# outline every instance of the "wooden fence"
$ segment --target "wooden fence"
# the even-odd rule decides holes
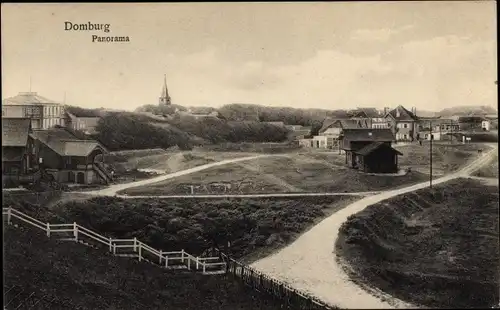
[[[167,267],[172,267],[181,265],[186,266],[188,270],[192,270],[201,271],[206,274],[219,270],[225,272],[226,263],[218,261],[219,257],[208,257],[202,258],[191,255],[183,250],[179,251],[164,251],[155,249],[135,238],[131,239],[115,239],[103,236],[74,222],[71,224],[56,224],[44,223],[13,208],[2,208],[2,215],[7,216],[7,223],[11,224],[12,219],[15,218],[25,223],[29,224],[46,232],[47,237],[58,235],[63,240],[78,242],[82,238],[96,242],[106,246],[113,254],[118,256],[137,257],[139,261],[146,260],[159,265]],[[133,253],[122,253],[128,250]],[[155,260],[150,260],[152,256]]]
[[[266,293],[283,302],[286,309],[323,310],[336,309],[338,308],[329,306],[317,298],[306,293],[293,288],[281,281],[272,278],[255,269],[236,260],[230,257],[216,248],[213,248],[211,255],[218,255],[222,260],[226,262],[226,273],[231,274],[248,286],[260,292]]]
[[[316,310],[322,310],[337,309],[327,305],[317,298],[293,288],[281,281],[272,278],[230,257],[217,249],[212,249],[211,253],[208,253],[208,257],[196,257],[182,250],[169,252],[155,249],[135,238],[131,239],[115,239],[103,236],[91,230],[79,225],[75,222],[71,224],[56,224],[44,223],[13,208],[2,208],[2,214],[7,217],[8,225],[15,218],[40,229],[46,232],[47,237],[58,235],[66,238],[59,239],[78,242],[83,237],[106,246],[110,252],[118,256],[137,257],[139,261],[146,260],[157,265],[174,268],[181,266],[186,266],[188,270],[202,271],[204,274],[225,273],[232,275],[254,290],[268,294],[280,301],[285,309]],[[121,251],[131,250],[133,254]]]

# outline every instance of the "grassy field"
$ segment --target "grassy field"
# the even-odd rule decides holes
[[[257,172],[245,169],[236,164],[229,164],[223,166],[210,168],[201,172],[191,174],[139,187],[132,188],[119,192],[119,194],[136,195],[186,195],[191,194],[191,186],[193,186],[193,194],[236,194],[285,192],[286,188],[273,182]]]
[[[433,160],[433,175],[437,176],[450,173],[459,169],[475,158],[478,154],[479,149],[485,150],[489,149],[484,144],[448,144],[444,142],[437,143],[433,143],[433,150],[432,154]],[[421,146],[417,144],[397,146],[394,147],[404,154],[398,158],[400,167],[411,167],[413,171],[418,171],[422,173],[429,174],[430,152],[430,147],[429,143],[425,143]]]
[[[119,194],[136,195],[166,195],[191,194],[191,185],[195,194],[242,194],[265,193],[306,192],[352,192],[381,190],[410,184],[425,180],[426,176],[416,170],[406,175],[396,176],[367,175],[356,170],[349,169],[341,164],[345,160],[344,156],[333,153],[313,153],[289,154],[282,156],[261,158],[238,163],[215,167],[202,171],[177,178],[163,181],[145,186],[137,187],[124,190]]]
[[[8,227],[4,231],[4,287],[19,286],[28,292],[37,292],[38,297],[45,295],[64,301],[66,305],[51,305],[49,309],[87,309],[91,310],[128,309],[181,309],[185,310],[212,309],[242,310],[265,309],[278,309],[282,306],[278,302],[245,287],[234,279],[224,276],[209,276],[178,270],[167,270],[129,258],[114,257],[104,250],[94,249],[78,244],[47,238],[44,233],[33,228],[23,229]]]
[[[406,175],[396,176],[368,175],[345,167],[345,156],[334,152],[295,152],[216,167],[181,177],[139,187],[128,189],[120,193],[130,195],[174,195],[197,194],[242,194],[265,193],[306,192],[350,192],[383,190],[415,183],[426,180],[429,170],[429,143],[421,146],[417,144],[396,146],[403,154],[399,159],[399,166],[404,169],[409,167],[413,170]],[[229,159],[255,155],[257,153],[239,152],[217,152],[213,151],[169,152],[158,150],[151,155],[140,153],[115,158],[115,162],[123,167],[156,170],[167,172],[174,172],[213,162]],[[433,175],[438,176],[454,172],[473,160],[478,154],[479,149],[488,149],[484,144],[464,144],[452,145],[444,143],[436,143],[433,147]],[[151,172],[135,171],[144,178],[151,176]],[[133,174],[135,179],[140,179],[133,173],[126,171],[122,175]]]
[[[425,307],[452,308],[486,308],[499,303],[498,284],[499,280],[499,248],[498,237],[499,231],[498,186],[486,186],[475,180],[459,179],[435,187],[396,197],[369,207],[357,214],[351,216],[341,228],[336,245],[340,260],[348,263],[352,279],[365,286],[375,287],[396,297]]]

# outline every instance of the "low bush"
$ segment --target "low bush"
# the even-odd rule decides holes
[[[498,242],[499,227],[498,202],[498,187],[485,187],[482,183],[472,180],[460,179],[436,186],[431,189],[424,189],[375,204],[352,216],[342,225],[336,247],[338,252],[350,265],[354,271],[351,277],[365,279],[368,286],[374,286],[398,298],[426,307],[451,308],[483,308],[498,304],[499,298],[498,285],[499,277],[498,273],[500,248]]]
[[[144,199],[122,199],[111,197],[97,197],[84,202],[71,202],[50,210],[45,210],[34,204],[10,201],[10,204],[29,214],[34,215],[52,223],[70,223],[75,221],[81,225],[106,235],[118,238],[136,238],[156,248],[166,250],[185,250],[194,255],[200,255],[205,249],[215,246],[225,247],[229,240],[231,255],[239,258],[266,247],[279,247],[284,245],[312,224],[316,219],[324,217],[329,208],[341,208],[354,198],[341,196],[330,197],[280,198],[258,199],[228,199],[222,200],[200,199],[193,201],[189,199],[172,199],[166,200]]]

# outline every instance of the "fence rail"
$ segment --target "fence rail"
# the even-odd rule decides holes
[[[71,240],[78,241],[79,235],[83,235],[109,247],[109,251],[116,255],[116,249],[130,249],[136,254],[140,262],[144,259],[144,252],[148,252],[157,258],[160,265],[165,261],[165,267],[169,267],[169,262],[177,260],[187,264],[187,268],[190,270],[195,266],[195,270],[201,270],[206,271],[207,267],[212,268],[216,266],[225,267],[226,263],[222,262],[215,263],[207,261],[207,258],[202,258],[196,257],[188,253],[183,250],[179,251],[166,251],[158,250],[140,241],[136,238],[130,239],[115,239],[106,237],[96,232],[82,226],[76,223],[68,224],[58,224],[44,223],[13,208],[2,208],[2,215],[6,215],[8,224],[11,223],[12,218],[18,219],[33,226],[45,231],[49,238],[51,235],[64,233],[66,234],[71,233],[72,237],[64,240]],[[208,259],[215,260],[219,257],[213,257]]]
[[[285,301],[291,309],[312,310],[326,310],[337,309],[326,304],[318,298],[305,293],[291,287],[287,284],[279,280],[270,277],[265,274],[228,256],[228,255],[214,247],[212,255],[217,255],[227,263],[227,273],[231,274],[242,281],[246,285],[260,292],[265,292],[280,300]]]

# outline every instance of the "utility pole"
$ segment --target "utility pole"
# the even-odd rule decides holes
[[[432,190],[432,144],[433,140],[432,127],[432,121],[430,121],[430,176],[429,174],[430,187]]]
[[[453,142],[453,119],[451,119],[450,122],[450,129],[451,133],[450,138],[450,144],[454,143]]]

